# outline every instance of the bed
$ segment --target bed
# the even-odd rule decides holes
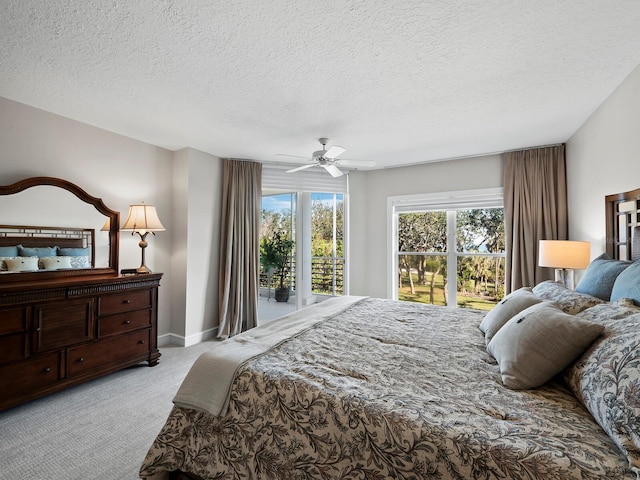
[[[197,360],[174,399],[174,407],[143,461],[139,475],[145,479],[552,479],[640,479],[640,306],[640,264],[603,256],[594,260],[574,292],[553,281],[518,290],[506,297],[491,313],[371,298],[341,297],[323,302],[222,342]]]

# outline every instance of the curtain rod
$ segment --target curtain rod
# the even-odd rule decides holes
[[[564,142],[560,143],[550,144],[545,145],[523,148],[490,152],[486,153],[465,155],[463,156],[451,157],[415,162],[397,165],[384,166],[383,169],[387,169],[421,165],[428,163],[435,163],[447,161],[488,156],[497,155],[519,151],[523,151],[544,148],[549,148],[564,145]]]

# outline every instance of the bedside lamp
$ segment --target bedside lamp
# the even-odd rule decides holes
[[[551,240],[541,240],[539,243],[539,266],[544,267],[555,268],[555,280],[561,282],[567,288],[573,289],[575,285],[575,280],[574,269],[584,269],[589,265],[590,253],[590,243],[585,241]]]
[[[132,231],[132,235],[137,233],[141,239],[139,243],[142,254],[141,266],[136,270],[137,274],[152,273],[145,265],[145,248],[147,247],[146,236],[151,232],[154,236],[156,231],[163,231],[165,230],[158,217],[156,210],[154,206],[147,205],[143,203],[130,206],[128,216],[121,230],[126,231]]]

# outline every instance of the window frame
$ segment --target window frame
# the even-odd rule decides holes
[[[504,192],[502,187],[471,190],[455,191],[396,196],[390,196],[387,200],[387,299],[398,300],[398,255],[402,252],[398,252],[398,215],[402,213],[432,211],[447,211],[447,274],[449,278],[457,278],[457,264],[458,256],[469,256],[462,252],[457,252],[455,214],[452,210],[491,208],[504,208]],[[450,282],[448,295],[451,306],[457,307],[457,288],[451,286],[456,282]],[[486,255],[495,256],[505,255],[496,253]],[[453,221],[450,220],[453,212]],[[449,261],[455,258],[455,262]]]

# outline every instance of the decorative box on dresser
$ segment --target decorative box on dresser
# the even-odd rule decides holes
[[[158,289],[162,274],[116,276],[111,275],[59,278],[43,281],[34,281],[0,284],[0,411],[65,388],[144,362],[151,366],[158,364],[160,353],[157,346],[157,317]]]

